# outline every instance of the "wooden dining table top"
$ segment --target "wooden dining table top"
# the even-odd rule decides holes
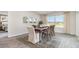
[[[47,29],[49,27],[39,27],[35,28],[35,31],[42,31]]]

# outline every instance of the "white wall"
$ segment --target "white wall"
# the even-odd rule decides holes
[[[64,12],[62,11],[58,11],[60,12],[53,12],[47,15],[51,16],[60,15],[64,15]]]
[[[47,15],[42,15],[41,13],[40,17],[44,24],[47,24]]]
[[[31,16],[36,17],[40,17],[40,16],[32,12],[20,11],[9,11],[8,14],[8,36],[10,37],[19,35],[23,34],[28,33],[27,29],[27,25],[28,26],[31,24],[25,24],[23,23],[23,19],[21,19],[25,16]]]

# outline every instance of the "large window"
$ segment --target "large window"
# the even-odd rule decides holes
[[[48,16],[48,24],[51,25],[56,25],[56,27],[64,27],[64,16],[62,15],[58,16]]]

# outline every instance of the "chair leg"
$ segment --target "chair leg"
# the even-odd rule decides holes
[[[46,38],[46,34],[42,33],[42,40],[45,40]]]
[[[53,30],[52,35],[55,36],[55,31],[54,32]]]
[[[50,40],[51,36],[50,38],[50,34],[47,34],[47,41]]]
[[[55,37],[55,31],[53,32],[54,34]]]

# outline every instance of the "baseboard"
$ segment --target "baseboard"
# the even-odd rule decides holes
[[[14,37],[26,34],[29,34],[27,33],[21,33],[17,34],[8,36],[10,39],[10,37]]]
[[[65,32],[61,33],[62,34],[64,34],[76,36],[78,35],[71,33],[63,33]],[[56,33],[58,33],[57,31]]]

